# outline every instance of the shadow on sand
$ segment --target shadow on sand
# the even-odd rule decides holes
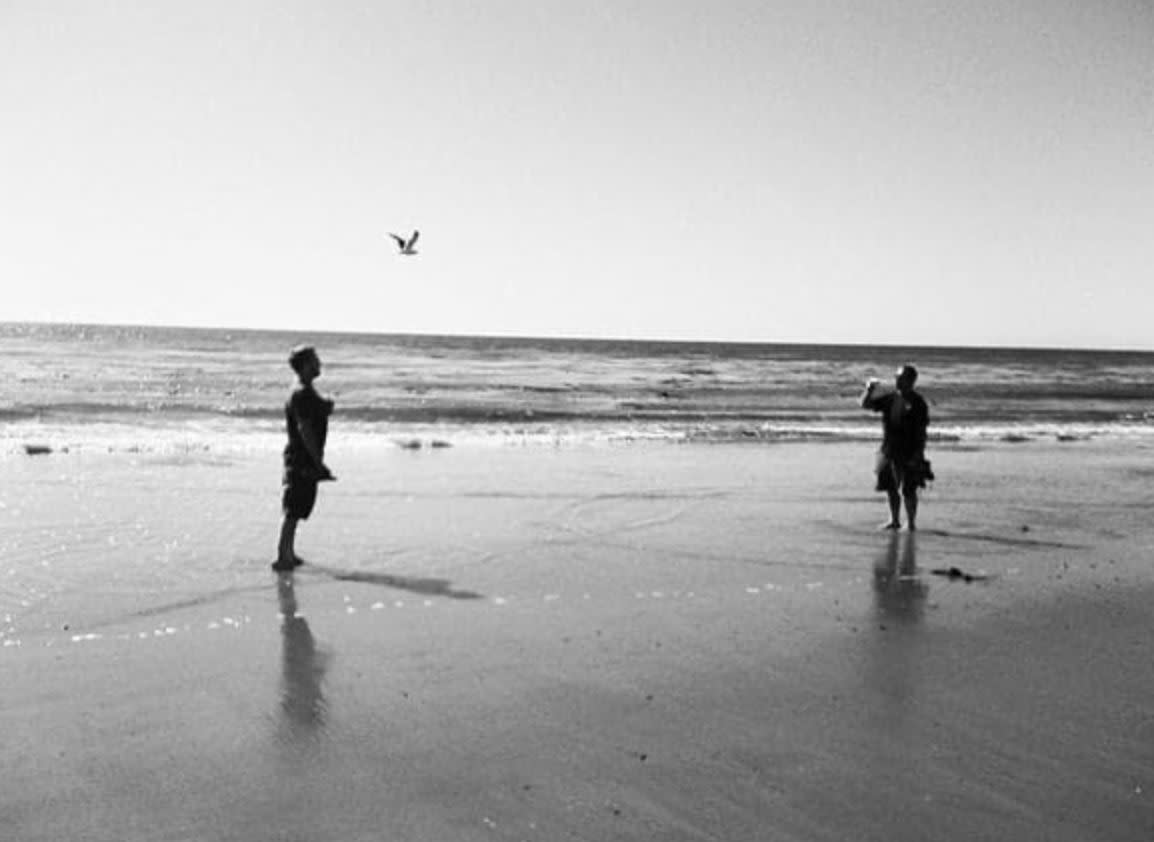
[[[348,570],[309,563],[303,568],[303,572],[315,572],[339,581],[354,582],[382,586],[424,595],[462,600],[482,599],[483,595],[472,591],[455,589],[449,580],[437,578],[413,577],[359,570]]]
[[[1049,549],[1088,549],[1085,545],[1075,544],[1031,538],[1014,537],[992,534],[957,532],[953,532],[942,529],[931,529],[927,530],[919,530],[920,534],[935,536],[948,539],[992,543],[1015,547],[1025,547]]]
[[[94,625],[96,627],[111,625],[121,623],[128,619],[148,618],[157,617],[187,609],[200,607],[224,600],[235,595],[245,593],[255,593],[265,590],[266,584],[225,588],[156,606],[139,609]]]

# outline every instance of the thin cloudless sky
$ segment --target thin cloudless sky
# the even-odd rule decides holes
[[[616,0],[517,0],[402,2],[196,0],[0,0],[0,321],[72,321],[339,330],[775,341],[1154,348],[1154,7],[1146,0]],[[401,257],[387,234],[422,230],[416,257]]]

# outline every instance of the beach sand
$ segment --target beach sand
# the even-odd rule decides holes
[[[939,480],[925,496],[918,534],[878,532],[886,506],[872,490],[872,444],[682,445],[636,443],[590,447],[342,448],[336,436],[329,459],[340,481],[323,487],[315,516],[301,527],[297,549],[310,563],[291,577],[269,571],[279,518],[277,454],[236,457],[60,454],[5,457],[0,502],[0,770],[0,838],[7,840],[747,840],[1146,840],[1154,838],[1154,581],[1148,513],[1154,501],[1154,450],[1125,442],[938,447],[931,453]]]

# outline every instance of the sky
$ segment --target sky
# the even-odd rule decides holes
[[[322,330],[787,342],[1154,348],[1154,5],[1146,0],[791,0],[517,0],[401,2],[197,0],[0,0],[0,321],[66,321]],[[401,257],[388,234],[421,230],[417,256]]]

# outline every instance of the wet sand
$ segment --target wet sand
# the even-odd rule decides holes
[[[315,518],[301,527],[298,550],[310,563],[292,577],[268,571],[278,520],[275,458],[23,456],[5,459],[0,504],[0,576],[2,837],[14,840],[488,840],[846,840],[1154,839],[1154,672],[1148,650],[1154,617],[1148,510],[1154,501],[1154,451],[1089,443],[939,449],[932,455],[939,480],[925,498],[920,533],[879,533],[885,505],[870,489],[871,445],[669,446],[341,451],[337,441],[330,459],[341,481],[323,488]],[[982,578],[937,575],[953,569]]]

